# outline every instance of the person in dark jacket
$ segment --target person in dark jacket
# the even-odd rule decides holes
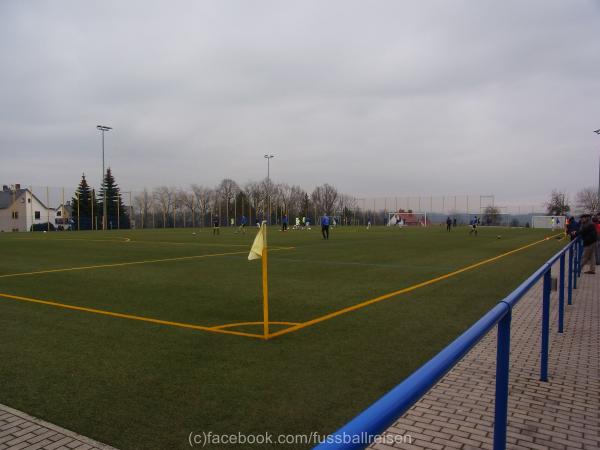
[[[583,214],[581,217],[581,227],[578,233],[582,240],[584,248],[581,263],[582,268],[587,264],[589,265],[589,269],[584,273],[589,274],[595,274],[595,267],[596,263],[595,258],[595,254],[597,237],[596,226],[592,223],[590,214]]]
[[[450,232],[451,230],[452,221],[450,217],[448,216],[446,220],[447,231]]]
[[[569,219],[567,226],[567,233],[570,237],[570,240],[574,240],[577,235],[578,232],[580,227],[580,224],[572,215]]]
[[[596,214],[592,220],[596,228],[597,235],[596,250],[596,265],[600,265],[600,214]]]

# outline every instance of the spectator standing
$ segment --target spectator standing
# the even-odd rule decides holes
[[[571,242],[572,241],[576,238],[580,228],[580,224],[572,215],[569,220],[569,222],[567,226],[567,233],[570,237]]]
[[[581,263],[582,269],[587,263],[589,267],[587,271],[584,272],[587,274],[595,274],[595,269],[596,261],[595,254],[597,238],[597,234],[595,225],[591,220],[591,215],[587,214],[583,214],[581,217],[581,227],[579,231],[579,235],[582,240],[584,248]]]
[[[595,215],[594,220],[594,224],[596,228],[597,237],[596,246],[596,265],[600,265],[600,213],[599,213]]]

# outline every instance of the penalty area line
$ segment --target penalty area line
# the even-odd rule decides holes
[[[377,297],[330,313],[290,327],[268,335],[268,339],[285,335],[333,318],[365,307],[399,295],[413,291],[447,279],[458,275],[465,272],[482,266],[547,241],[556,236],[551,236],[499,255],[470,265],[457,270],[426,281],[395,291]]]

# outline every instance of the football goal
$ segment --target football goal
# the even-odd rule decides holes
[[[428,225],[427,213],[400,212],[389,212],[388,215],[387,226],[424,226]]]
[[[534,215],[532,218],[532,228],[544,228],[548,229],[557,230],[564,229],[565,224],[566,220],[566,216],[538,216]]]
[[[483,214],[480,218],[480,226],[491,226],[508,227],[513,226],[512,221],[513,217],[511,214],[501,213],[497,213],[493,214]]]

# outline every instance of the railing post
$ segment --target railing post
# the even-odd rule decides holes
[[[578,274],[579,254],[578,243],[573,244],[574,256],[574,263],[573,284],[573,289],[577,289],[577,280],[579,275]]]
[[[564,326],[564,284],[565,272],[565,255],[563,252],[560,257],[560,261],[559,268],[560,266],[559,279],[559,287],[558,285],[559,293],[559,304],[558,327],[558,332],[563,334]]]
[[[502,450],[506,449],[507,424],[509,381],[510,334],[512,308],[508,306],[509,308],[507,313],[498,324],[497,353],[496,378],[495,412],[494,431],[494,450]]]
[[[569,253],[568,274],[568,305],[572,305],[572,301],[573,279],[573,246],[572,246],[570,247],[569,248]]]
[[[577,256],[577,276],[581,278],[581,259],[583,256],[583,242],[580,238],[577,242],[577,249],[578,247]]]
[[[542,325],[541,361],[540,376],[540,381],[547,382],[548,380],[548,364],[549,342],[549,325],[551,278],[551,268],[548,268],[544,275],[543,282],[543,292]]]

